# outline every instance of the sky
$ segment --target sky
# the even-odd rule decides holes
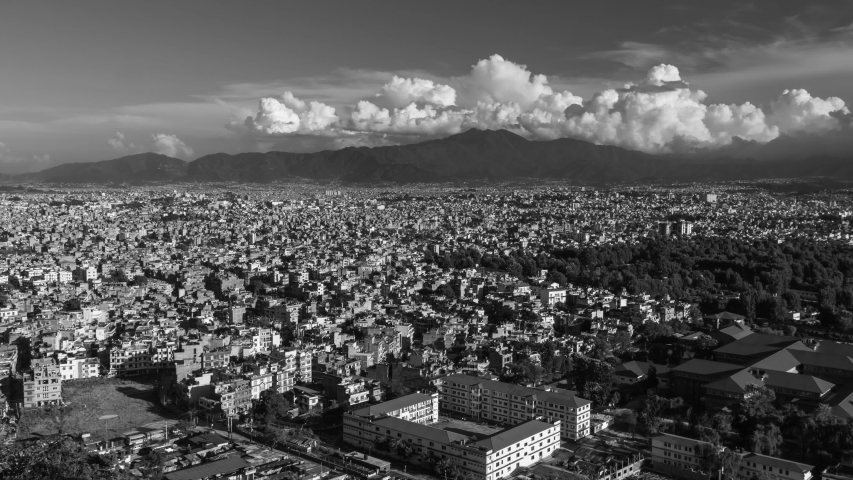
[[[3,5],[0,30],[0,172],[13,173],[38,170],[61,163],[104,160],[149,150],[189,160],[211,153],[278,150],[297,151],[410,143],[450,135],[471,128],[506,128],[533,140],[568,137],[654,153],[729,148],[739,138],[758,145],[782,138],[816,139],[849,137],[853,87],[853,0],[797,1],[634,2],[610,0],[583,2],[434,1],[430,2],[346,1],[277,2],[166,1],[126,2],[79,0],[72,2],[9,2]]]

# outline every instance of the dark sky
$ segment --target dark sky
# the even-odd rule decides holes
[[[531,138],[574,137],[656,152],[669,149],[674,137],[696,138],[702,145],[726,144],[733,134],[767,142],[775,134],[802,130],[821,133],[839,126],[831,123],[853,99],[853,1],[672,2],[642,1],[548,2],[446,1],[418,2],[273,2],[159,1],[125,2],[80,0],[72,2],[9,2],[3,5],[0,24],[0,171],[25,171],[63,162],[99,160],[148,149],[191,159],[206,153],[280,148],[307,149],[354,144],[384,144],[449,134],[466,127],[499,128],[498,113],[515,109],[506,125],[522,125]],[[592,116],[594,93],[620,88],[619,102],[582,126],[563,122],[561,110],[570,103]],[[405,96],[378,95],[394,75],[415,81],[404,86]],[[668,71],[656,84],[646,73],[659,63],[677,67],[677,76]],[[422,90],[443,86],[455,91],[455,101],[439,100]],[[768,125],[755,126],[755,114],[740,109],[746,101],[760,109]],[[718,120],[728,114],[707,107],[718,104],[736,105],[735,120]],[[260,98],[273,97],[278,101],[257,117]],[[334,114],[319,108],[311,115],[312,100],[334,108]],[[779,99],[785,89],[805,89],[809,96],[798,93]],[[285,90],[306,104],[281,100]],[[357,105],[358,100],[369,100],[380,113]],[[667,97],[647,95],[653,86],[666,91]],[[393,109],[404,109],[412,99],[416,105],[404,115]],[[620,112],[620,122],[612,133],[614,112]],[[675,116],[680,124],[659,128]],[[554,97],[569,91],[574,101]],[[471,68],[482,61],[480,75]]]

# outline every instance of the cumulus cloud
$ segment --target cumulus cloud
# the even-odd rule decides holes
[[[402,78],[395,75],[392,80],[381,87],[377,97],[386,98],[395,107],[402,107],[414,102],[422,102],[441,107],[448,107],[456,104],[456,91],[451,86],[438,84],[432,81],[418,78]]]
[[[192,156],[195,151],[174,135],[160,133],[152,135],[153,147],[153,151],[159,154],[177,158],[187,158]]]
[[[131,142],[125,143],[125,135],[120,132],[116,132],[115,136],[107,140],[107,142],[114,150],[124,152],[134,150],[136,149],[135,145]]]
[[[568,91],[555,91],[545,75],[535,74],[526,67],[495,54],[474,64],[467,75],[452,78],[443,83],[421,78],[396,76],[378,88],[376,93],[351,105],[332,106],[298,98],[289,90],[277,98],[261,98],[257,113],[228,127],[244,134],[274,137],[301,136],[333,138],[336,146],[400,143],[449,135],[471,128],[492,129],[506,128],[532,139],[574,138],[653,153],[667,153],[683,148],[716,148],[731,144],[735,138],[764,144],[783,135],[814,134],[820,135],[849,126],[850,112],[843,101],[837,97],[818,98],[801,89],[784,90],[777,99],[764,107],[747,102],[743,104],[708,104],[706,92],[691,87],[674,65],[662,64],[651,67],[642,81],[626,83],[622,88],[606,88],[586,100]]]

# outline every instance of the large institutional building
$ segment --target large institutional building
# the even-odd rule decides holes
[[[715,478],[718,473],[709,471],[707,457],[713,447],[709,443],[693,439],[670,434],[661,434],[652,438],[652,463],[655,470],[684,480],[706,480],[710,477]],[[738,472],[722,472],[723,478],[736,478],[742,480],[747,480],[763,474],[767,474],[780,480],[812,480],[813,466],[784,459],[749,452],[739,453],[741,460]]]
[[[530,419],[488,437],[480,438],[438,428],[428,425],[438,420],[438,394],[429,395],[417,393],[376,405],[352,411],[344,415],[344,441],[356,447],[367,448],[386,439],[406,442],[417,455],[431,455],[438,459],[448,459],[474,480],[495,480],[507,476],[517,468],[528,466],[552,454],[560,445],[560,420],[549,422],[538,419]]]
[[[516,385],[465,375],[458,374],[444,377],[439,384],[441,409],[468,415],[474,418],[506,424],[517,424],[540,417],[550,421],[559,420],[562,426],[561,435],[564,439],[575,440],[590,435],[590,401],[576,396],[572,392],[563,390],[546,390]]]

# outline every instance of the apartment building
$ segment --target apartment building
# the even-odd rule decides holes
[[[557,303],[565,303],[566,300],[567,290],[566,288],[544,288],[540,290],[540,299],[542,306],[549,307],[554,305]]]
[[[448,460],[458,466],[467,477],[477,480],[496,480],[507,476],[518,468],[528,466],[550,456],[560,445],[560,420],[551,423],[538,419],[533,419],[478,440],[462,434],[403,419],[409,407],[423,412],[435,408],[437,398],[428,395],[415,394],[392,401],[392,405],[387,407],[377,406],[378,417],[371,414],[370,407],[346,414],[344,418],[344,442],[357,447],[373,446],[378,442],[390,440],[401,440],[408,443],[417,454],[428,455]]]
[[[24,408],[39,407],[46,405],[59,404],[61,400],[62,389],[61,384],[62,380],[61,371],[59,366],[54,358],[45,358],[41,359],[33,359],[31,363],[31,369],[25,372],[23,376],[24,398]]]
[[[266,353],[270,352],[274,348],[281,346],[281,338],[279,332],[276,331],[270,328],[258,328],[252,335],[252,339],[253,347],[255,352]]]
[[[575,396],[572,391],[560,390],[547,390],[511,384],[465,375],[457,375],[444,376],[437,384],[440,392],[440,406],[444,410],[465,414],[475,418],[506,424],[518,424],[536,418],[544,418],[549,421],[560,420],[562,438],[573,441],[590,435],[590,423],[591,401]]]
[[[781,480],[810,480],[812,477],[812,471],[814,467],[810,465],[754,453],[748,453],[743,457],[738,474],[739,479],[748,480],[756,476],[760,479],[764,475]]]
[[[61,375],[62,381],[86,378],[95,378],[100,376],[100,361],[96,358],[70,358],[65,355],[57,359]]]
[[[148,345],[134,345],[128,344],[121,347],[115,347],[110,350],[110,368],[109,372],[110,376],[117,376],[122,377],[127,376],[148,374],[152,364],[152,355]]]
[[[266,390],[274,389],[280,364],[272,363],[268,364],[254,365],[250,374],[249,377],[251,384],[251,392],[252,399],[257,400],[260,398],[260,394]]]
[[[213,392],[209,398],[217,403],[217,400],[222,411],[226,416],[237,415],[248,411],[251,406],[252,396],[252,387],[249,380],[243,379],[239,380],[224,382],[216,382],[212,384]]]

